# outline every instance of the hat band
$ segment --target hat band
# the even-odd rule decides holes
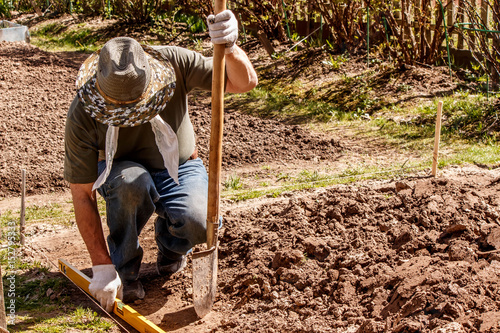
[[[137,98],[131,101],[120,101],[113,98],[105,94],[101,89],[98,81],[96,78],[96,87],[99,92],[104,99],[109,102],[113,104],[119,105],[123,105],[136,103],[145,98],[149,93],[152,87],[152,79],[150,79],[150,81],[145,91]]]

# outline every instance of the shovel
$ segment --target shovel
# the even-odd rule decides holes
[[[219,206],[221,169],[222,155],[222,144],[224,112],[225,45],[221,44],[214,44],[213,67],[212,90],[212,107],[211,130],[209,158],[209,174],[207,216],[207,250],[197,252],[193,252],[193,294],[194,308],[198,316],[202,318],[211,311],[215,299],[217,287],[217,276],[218,246]],[[226,0],[215,0],[215,15],[226,9]]]

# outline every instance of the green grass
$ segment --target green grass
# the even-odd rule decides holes
[[[8,326],[11,332],[66,332],[71,329],[94,332],[104,332],[109,331],[113,324],[103,319],[90,309],[75,307],[70,300],[69,287],[71,282],[59,274],[51,273],[48,267],[43,266],[40,262],[23,258],[21,253],[17,251],[15,263],[11,266],[7,259],[7,249],[0,252],[2,266],[5,303],[7,309],[12,300],[15,300],[16,324]]]
[[[480,93],[473,95],[468,92],[458,91],[447,97],[437,98],[413,106],[403,105],[391,105],[366,118],[360,117],[358,112],[345,113],[339,110],[333,111],[336,105],[330,106],[330,119],[325,122],[323,117],[312,117],[307,111],[308,105],[321,102],[311,100],[298,102],[287,94],[283,95],[276,92],[270,92],[264,87],[244,96],[235,97],[232,102],[240,99],[254,102],[252,114],[267,117],[278,117],[286,119],[295,119],[306,116],[310,122],[317,123],[322,131],[338,131],[338,128],[350,128],[349,136],[378,140],[413,155],[412,162],[399,171],[389,167],[366,167],[362,165],[354,165],[334,175],[321,175],[316,171],[304,170],[295,176],[281,173],[275,177],[280,186],[269,186],[269,182],[261,182],[258,188],[235,191],[227,188],[223,195],[237,201],[266,196],[275,197],[284,192],[353,182],[363,179],[375,178],[379,179],[401,174],[406,170],[422,171],[431,167],[435,135],[435,127],[438,101],[443,101],[443,109],[438,167],[442,168],[449,165],[475,164],[490,167],[497,167],[500,163],[500,146],[498,142],[500,135],[500,122],[498,118],[497,99],[488,99]],[[357,80],[355,77],[347,80]]]
[[[48,23],[35,30],[31,31],[31,43],[45,50],[58,51],[76,51],[93,52],[100,48],[99,42],[102,36],[100,36],[90,29],[83,27],[83,23],[79,24],[76,29],[70,29],[62,24],[58,23]]]
[[[480,145],[469,146],[471,145],[464,146],[463,149],[459,149],[454,155],[441,157],[439,163],[439,167],[443,167],[449,165],[462,165],[467,163],[472,164],[480,165],[490,167],[496,167],[500,166],[500,148],[498,145],[478,144]]]
[[[258,188],[235,190],[227,190],[222,192],[221,196],[234,201],[241,201],[263,197],[277,197],[286,192],[316,188],[320,188],[333,185],[346,184],[354,183],[361,180],[372,179],[385,179],[404,176],[408,172],[412,172],[421,171],[427,169],[431,166],[430,158],[428,163],[410,163],[410,164],[391,169],[372,166],[367,167],[359,166],[351,166],[340,172],[335,174],[321,173],[317,171],[303,170],[296,175],[287,174],[285,178],[281,172],[275,179],[281,183],[275,186],[270,186],[268,182],[261,182]]]
[[[26,224],[32,223],[43,222],[69,226],[74,224],[75,219],[72,202],[69,202],[63,206],[63,205],[56,203],[41,206],[37,205],[32,205],[25,208],[25,220]],[[5,227],[14,225],[18,226],[20,218],[20,210],[12,211],[14,210],[4,210],[0,216],[0,226]],[[98,195],[97,202],[99,211],[102,217],[106,215],[106,203],[102,197]],[[2,235],[2,240],[6,240],[6,235]]]
[[[66,313],[53,317],[46,318],[45,316],[35,317],[30,314],[19,318],[21,323],[10,327],[12,332],[24,332],[55,333],[60,333],[77,330],[87,332],[105,332],[110,331],[114,324],[104,319],[92,310],[87,308],[77,307],[77,308],[68,313]]]
[[[233,175],[232,175],[225,180],[223,184],[225,190],[236,190],[240,189],[243,185],[239,176]]]
[[[20,312],[25,311],[31,311],[35,310],[39,311],[48,312],[60,307],[57,303],[52,301],[49,296],[47,296],[49,289],[56,294],[66,287],[68,283],[66,279],[59,277],[50,278],[44,276],[45,274],[41,272],[37,277],[15,274],[16,287],[15,290],[17,302],[16,303],[16,311]],[[8,285],[7,275],[3,280],[4,285]]]
[[[53,224],[72,225],[72,219],[74,222],[74,214],[71,212],[65,211],[60,204],[51,204],[43,206],[33,205],[25,208],[25,224],[40,222],[47,222]],[[0,215],[0,225],[4,227],[8,226],[19,225],[20,217],[21,213],[20,210],[15,211],[7,210]],[[6,235],[2,235],[2,240],[6,240]]]

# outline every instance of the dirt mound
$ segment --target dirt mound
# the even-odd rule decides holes
[[[148,224],[140,239],[145,251],[140,277],[146,289],[146,299],[132,304],[135,309],[166,331],[187,332],[357,332],[500,332],[500,173],[480,172],[476,170],[456,177],[456,170],[440,179],[416,178],[412,180],[380,182],[356,186],[339,186],[307,193],[301,192],[263,202],[249,202],[224,208],[224,225],[220,236],[218,294],[213,312],[199,321],[192,306],[192,280],[190,260],[185,270],[169,279],[157,276],[155,270],[156,249],[152,223]],[[74,239],[75,229],[38,228],[30,243],[37,245],[37,255],[44,253],[54,262],[59,258],[64,258],[89,274],[90,263],[81,239]]]
[[[486,332],[488,327],[500,330],[499,292],[500,264],[500,209],[500,184],[496,178],[475,179],[481,183],[471,184],[463,181],[427,179],[392,183],[367,187],[340,187],[326,190],[319,194],[285,200],[280,204],[273,203],[249,210],[229,213],[222,239],[221,259],[223,263],[221,286],[224,302],[232,302],[234,314],[227,319],[221,330],[231,328],[235,331],[253,331],[252,326],[258,321],[261,331],[316,332],[335,332],[358,326],[357,332],[404,332],[429,331],[455,324],[463,330]],[[242,314],[251,320],[241,320]]]

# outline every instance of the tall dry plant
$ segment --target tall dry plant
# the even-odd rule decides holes
[[[398,59],[399,62],[407,64],[421,63],[426,64],[434,64],[442,55],[442,46],[446,36],[444,24],[443,10],[446,11],[446,7],[441,9],[438,1],[424,0],[415,1],[403,0],[397,2],[401,4],[401,8],[395,8],[394,2],[380,1],[380,11],[387,21],[390,33],[394,37],[387,42],[387,47],[393,58]],[[447,26],[446,28],[449,35],[456,29],[452,26]],[[452,5],[450,0],[447,5]]]
[[[242,24],[244,24],[249,31],[257,31],[266,35],[268,39],[273,39],[282,42],[287,41],[287,35],[285,29],[285,21],[287,17],[285,11],[288,11],[289,17],[294,8],[295,1],[290,5],[283,6],[284,2],[283,0],[237,0],[235,1],[231,1],[233,8],[237,15],[242,17]]]
[[[118,16],[124,18],[137,22],[145,22],[158,15],[161,7],[162,7],[162,0],[113,0],[113,14]]]
[[[181,8],[182,12],[188,14],[192,14],[197,15],[205,19],[208,15],[213,14],[213,6],[211,1],[201,0],[177,0],[175,2],[178,8]]]
[[[484,72],[491,76],[493,85],[497,89],[499,85],[500,67],[500,31],[500,3],[497,1],[490,1],[484,0],[484,6],[482,9],[477,7],[476,2],[464,1],[462,5],[464,13],[470,23],[465,26],[459,31],[476,61],[482,68]],[[490,15],[484,15],[486,7]]]
[[[318,10],[322,16],[326,25],[328,26],[333,43],[343,50],[346,50],[352,53],[357,51],[361,47],[365,47],[363,41],[366,35],[366,30],[363,25],[363,16],[365,13],[363,1],[345,1],[319,0],[312,3],[314,8]]]

